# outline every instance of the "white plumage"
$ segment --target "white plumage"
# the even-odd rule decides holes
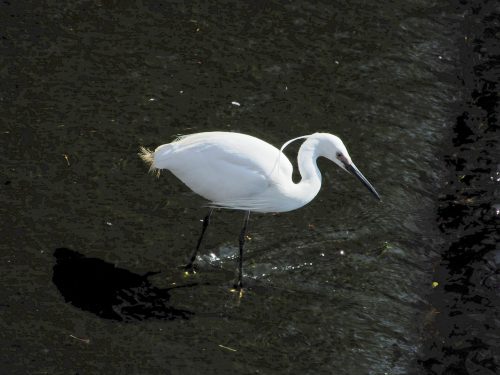
[[[344,169],[355,174],[378,198],[378,194],[352,163],[350,156],[340,138],[326,133],[317,133],[299,138],[306,139],[300,148],[298,156],[298,165],[302,180],[296,184],[292,180],[293,166],[285,155],[277,148],[255,137],[239,133],[223,132],[204,132],[181,137],[171,143],[159,146],[154,152],[142,148],[140,156],[155,170],[168,169],[194,192],[210,201],[210,206],[259,212],[283,212],[296,209],[310,202],[317,194],[321,186],[321,175],[316,164],[316,159],[322,156],[331,160]]]
[[[243,270],[243,248],[250,211],[261,212],[282,212],[296,209],[310,202],[317,194],[321,186],[321,175],[316,163],[318,157],[326,157],[357,177],[372,193],[376,198],[380,199],[378,193],[355,166],[340,138],[326,133],[318,133],[293,139],[285,143],[280,150],[257,138],[244,134],[225,132],[206,132],[181,137],[173,142],[159,146],[154,152],[141,147],[140,157],[154,170],[168,169],[192,190],[208,200],[211,207],[220,207],[247,211],[239,238],[239,278],[235,287],[241,291]],[[298,184],[292,181],[293,166],[282,152],[287,145],[298,139],[305,139],[298,152],[298,164],[301,180]],[[194,263],[212,214],[212,208],[203,220],[202,231],[195,248],[185,268],[187,273],[194,270]]]

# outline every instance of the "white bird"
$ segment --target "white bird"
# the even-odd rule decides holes
[[[214,207],[246,211],[244,222],[239,238],[239,278],[235,288],[242,289],[242,263],[245,234],[250,212],[284,212],[294,210],[307,204],[317,195],[321,186],[321,174],[316,163],[317,157],[325,157],[358,178],[379,201],[379,194],[352,162],[345,146],[339,137],[326,133],[317,133],[292,139],[286,143],[279,149],[255,137],[239,133],[225,132],[204,132],[181,137],[170,143],[157,147],[154,152],[142,147],[139,155],[150,167],[152,171],[166,169],[170,171],[193,191],[209,201],[210,210],[203,221],[202,231],[195,250],[185,268],[189,271],[193,271],[193,265]],[[293,165],[282,152],[288,144],[299,139],[305,139],[298,152],[298,167],[302,179],[298,184],[292,181]]]

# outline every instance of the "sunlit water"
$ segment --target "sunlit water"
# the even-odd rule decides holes
[[[4,353],[29,352],[29,363],[7,362],[8,366],[56,373],[63,368],[85,373],[176,374],[214,373],[371,374],[409,374],[418,368],[417,359],[432,312],[425,299],[432,289],[434,266],[441,241],[435,222],[436,193],[444,167],[438,153],[450,121],[455,92],[447,77],[453,72],[453,12],[432,1],[289,3],[187,5],[144,1],[125,4],[49,1],[28,13],[13,5],[1,5],[19,19],[6,28],[13,64],[3,96],[2,161],[5,172],[2,204],[3,218],[2,273],[6,305],[1,306],[2,335],[15,337]],[[241,300],[230,291],[236,272],[237,236],[244,216],[239,212],[215,211],[199,260],[199,273],[186,278],[179,267],[191,252],[201,228],[203,202],[167,172],[154,179],[136,155],[139,145],[154,146],[172,141],[177,135],[210,130],[239,131],[257,136],[277,146],[291,138],[317,131],[333,132],[344,140],[356,165],[380,192],[383,202],[376,202],[360,183],[327,161],[319,160],[324,184],[316,200],[299,211],[276,215],[251,215],[244,265],[247,288]],[[65,301],[52,281],[53,251],[63,246],[138,274],[161,270],[150,279],[159,289],[197,282],[197,286],[170,290],[168,304],[191,313],[188,319],[150,319],[129,324],[108,320]],[[294,160],[297,145],[286,152]],[[88,344],[70,336],[88,339]]]

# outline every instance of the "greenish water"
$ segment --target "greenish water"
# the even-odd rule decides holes
[[[171,2],[46,1],[36,6],[4,2],[0,7],[5,22],[1,104],[2,218],[1,270],[3,287],[0,309],[1,359],[10,373],[149,374],[408,374],[420,371],[417,362],[433,312],[427,301],[442,240],[435,225],[436,195],[444,168],[439,154],[457,91],[449,82],[454,70],[454,11],[432,1],[378,2],[273,2],[243,3],[221,2],[205,6]],[[358,181],[324,160],[319,162],[324,184],[316,200],[300,210],[282,215],[251,215],[244,267],[248,288],[241,300],[229,290],[236,274],[237,237],[243,217],[241,212],[215,211],[199,261],[200,271],[187,279],[179,269],[195,245],[205,211],[202,201],[168,172],[154,179],[137,156],[139,145],[154,147],[171,141],[178,135],[212,130],[236,131],[254,135],[277,146],[294,137],[321,130],[341,136],[357,166],[380,192],[383,202],[378,204]],[[196,283],[169,291],[168,307],[191,312],[188,317],[107,319],[92,309],[69,303],[53,281],[54,249],[64,247],[139,275],[161,270],[149,280],[155,289]],[[286,153],[295,159],[296,146]],[[143,294],[135,289],[134,302]]]

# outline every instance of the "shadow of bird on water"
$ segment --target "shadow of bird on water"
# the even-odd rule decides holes
[[[66,301],[83,310],[91,312],[103,318],[121,321],[140,321],[150,319],[170,320],[179,319],[189,319],[193,312],[174,308],[168,304],[170,297],[169,291],[176,288],[191,287],[197,284],[191,284],[169,288],[161,289],[152,285],[148,278],[158,272],[149,272],[143,275],[133,273],[97,258],[89,258],[77,252],[67,248],[59,248],[55,250],[54,255],[57,261],[53,268],[53,281]]]

